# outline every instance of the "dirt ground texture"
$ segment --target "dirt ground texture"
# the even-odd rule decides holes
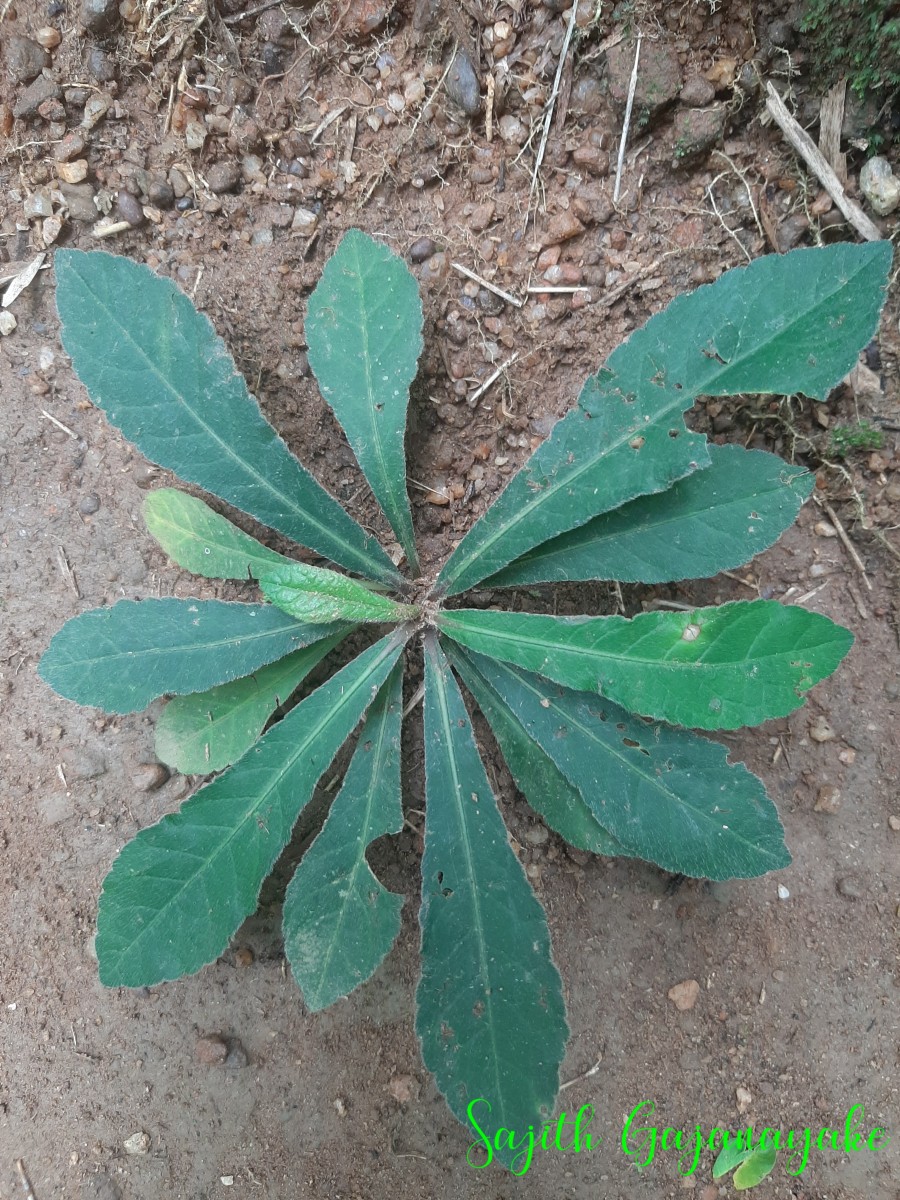
[[[878,1153],[816,1152],[796,1179],[779,1166],[754,1195],[801,1200],[895,1200],[900,1194],[900,780],[897,562],[900,491],[897,300],[891,294],[877,339],[826,404],[752,396],[699,404],[690,421],[716,439],[774,450],[817,471],[816,497],[775,548],[727,577],[624,593],[629,613],[658,602],[706,603],[763,596],[802,603],[849,626],[857,640],[845,664],[791,717],[720,739],[765,782],[780,811],[794,865],[776,876],[712,885],[674,880],[650,865],[573,853],[529,811],[479,720],[491,775],[518,851],[547,913],[572,1025],[559,1105],[595,1107],[593,1152],[539,1155],[524,1179],[466,1165],[471,1134],[452,1118],[421,1063],[413,1025],[422,785],[419,717],[408,724],[405,768],[409,826],[377,854],[384,883],[408,896],[399,943],[370,983],[325,1013],[307,1014],[280,948],[278,878],[224,957],[189,980],[135,992],[102,989],[92,948],[97,896],[115,854],[137,831],[174,809],[202,781],[171,775],[153,759],[153,725],[161,707],[114,719],[59,699],[36,676],[38,658],[65,618],[122,597],[238,595],[238,588],[193,578],[168,562],[142,525],[145,492],[174,480],[139,456],[90,404],[62,351],[48,268],[8,307],[17,324],[0,343],[0,1198],[22,1195],[21,1159],[36,1200],[249,1197],[654,1197],[730,1195],[711,1179],[711,1155],[685,1180],[668,1150],[641,1171],[619,1142],[625,1116],[644,1100],[656,1101],[656,1127],[841,1128],[853,1104],[894,1139]],[[345,440],[318,393],[304,354],[304,303],[345,228],[357,225],[402,252],[422,284],[426,347],[410,408],[410,488],[424,560],[439,564],[619,341],[677,294],[762,254],[854,235],[763,113],[760,84],[772,78],[813,134],[818,102],[794,8],[732,0],[617,6],[580,1],[536,188],[531,176],[570,15],[565,0],[418,0],[282,5],[4,0],[0,16],[0,277],[62,244],[126,254],[176,279],[224,336],[266,413],[300,457],[364,524],[374,509]],[[844,131],[852,196],[871,114],[850,96]],[[612,195],[637,28],[645,35],[619,196]],[[834,454],[833,429],[863,419],[882,431],[883,447]],[[688,979],[701,985],[694,1007],[679,1012],[667,993]],[[457,272],[456,262],[524,302],[518,307]],[[104,220],[119,229],[99,241],[92,232]]]

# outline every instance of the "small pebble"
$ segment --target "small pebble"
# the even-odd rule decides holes
[[[82,498],[78,505],[79,512],[83,515],[93,515],[98,511],[101,505],[100,497],[94,493],[90,493]]]
[[[888,819],[888,826],[895,832],[900,832],[900,817],[892,815]]]
[[[133,1156],[145,1155],[149,1152],[151,1145],[151,1138],[146,1132],[140,1131],[132,1135],[124,1141],[123,1146],[126,1154]]]
[[[841,799],[841,793],[840,789],[833,785],[827,784],[820,787],[814,807],[814,811],[832,814],[839,810]]]
[[[217,1035],[212,1035],[200,1038],[195,1042],[194,1054],[198,1063],[208,1066],[216,1066],[224,1064],[228,1054],[228,1047],[224,1039]]]
[[[50,26],[44,26],[39,29],[35,36],[35,40],[39,45],[48,50],[53,49],[60,44],[61,39],[61,35],[58,30]]]
[[[138,199],[128,191],[123,189],[118,192],[117,201],[117,207],[120,217],[133,227],[141,226],[145,220],[145,215],[142,207]]]
[[[490,224],[494,216],[496,206],[491,200],[475,207],[469,217],[468,223],[470,228],[476,232],[483,232]]]
[[[136,485],[142,489],[146,489],[151,486],[159,474],[158,469],[154,465],[144,462],[139,462],[132,468],[132,477]]]
[[[249,1064],[249,1058],[241,1043],[234,1039],[230,1044],[227,1055],[224,1062],[224,1066],[228,1069],[238,1070],[246,1068]]]
[[[530,844],[536,846],[542,845],[546,843],[549,837],[549,832],[545,825],[536,825],[527,829],[524,835],[525,840]]]
[[[92,94],[86,101],[84,105],[82,124],[84,128],[90,130],[104,117],[110,107],[111,101],[110,97],[101,92]]]
[[[437,250],[437,245],[430,237],[419,237],[410,247],[408,253],[410,260],[414,263],[422,263],[431,257]]]
[[[83,30],[102,37],[111,33],[119,21],[119,10],[116,0],[81,0],[79,22]]]
[[[254,954],[251,948],[247,947],[240,947],[235,953],[235,961],[236,965],[242,968],[246,968],[252,965],[254,961]]]
[[[667,993],[668,999],[672,1001],[678,1011],[689,1011],[694,1007],[700,994],[700,984],[692,979],[675,984]]]
[[[131,784],[137,791],[147,793],[156,791],[166,783],[170,776],[169,770],[162,763],[141,763],[131,775]]]
[[[779,884],[777,890],[779,900],[784,901],[788,900],[790,897],[790,891],[786,886]]]
[[[50,217],[53,212],[52,202],[47,192],[42,189],[27,196],[23,204],[23,214],[27,220]]]
[[[241,176],[241,169],[239,164],[232,160],[215,162],[207,171],[207,182],[211,191],[215,194],[221,194],[234,191],[240,182]]]
[[[880,216],[888,216],[900,205],[900,181],[893,173],[889,162],[884,157],[876,156],[867,160],[860,172],[859,181],[860,189],[875,213]]]
[[[821,744],[835,739],[837,735],[827,722],[824,717],[819,716],[816,721],[810,729],[809,734],[812,740]]]
[[[833,538],[838,537],[836,527],[825,521],[819,521],[814,526],[814,531],[818,537]]]
[[[88,172],[88,163],[86,159],[82,158],[76,160],[57,163],[56,172],[59,179],[68,184],[79,184],[86,179]]]
[[[481,108],[481,100],[479,84],[471,59],[465,50],[460,47],[456,52],[446,80],[446,91],[451,100],[470,116],[477,114]]]
[[[840,895],[848,899],[853,900],[861,899],[864,893],[860,883],[854,876],[846,876],[837,881],[837,890]]]
[[[98,46],[92,46],[88,53],[86,63],[87,68],[91,75],[100,83],[109,83],[116,79],[117,69],[115,60]]]
[[[8,336],[17,328],[17,322],[15,316],[7,310],[0,310],[0,336]]]
[[[7,72],[15,82],[28,83],[35,79],[50,62],[49,56],[41,45],[29,38],[16,34],[5,35],[6,44],[5,51],[5,64]]]

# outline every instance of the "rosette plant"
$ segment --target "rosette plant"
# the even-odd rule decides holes
[[[763,875],[790,862],[778,816],[760,780],[696,730],[732,730],[790,714],[849,651],[851,633],[812,611],[767,600],[641,614],[566,617],[465,604],[464,593],[598,579],[651,584],[708,576],[743,563],[778,539],[811,491],[812,476],[768,453],[711,444],[682,419],[699,396],[801,392],[820,400],[844,376],[876,329],[890,261],[890,244],[840,245],[765,258],[677,299],[618,347],[546,439],[457,545],[434,579],[420,579],[403,452],[408,400],[422,346],[422,310],[415,279],[389,248],[352,229],[342,240],[309,301],[306,331],[311,367],[403,552],[404,571],[301,465],[263,416],[207,318],[169,281],[122,257],[60,249],[55,262],[63,343],[95,404],[146,457],[328,561],[328,568],[275,552],[190,494],[164,487],[147,495],[146,525],[172,561],[201,576],[246,582],[247,601],[130,599],[74,617],[55,635],[39,666],[42,679],[71,700],[124,714],[169,695],[156,731],[158,757],[182,772],[210,777],[176,811],[139,833],[115,859],[100,897],[96,945],[101,980],[108,986],[151,986],[198,971],[218,957],[250,913],[315,788],[344,742],[359,732],[340,791],[287,888],[282,912],[285,953],[308,1008],[318,1010],[346,995],[373,974],[399,932],[403,899],[379,883],[365,857],[373,841],[402,827],[400,768],[404,654],[420,643],[424,651],[425,816],[416,1025],[425,1062],[457,1118],[475,1097],[490,1102],[478,1121],[508,1164],[514,1153],[497,1131],[538,1126],[554,1108],[567,1031],[560,976],[552,959],[547,920],[511,845],[473,735],[470,704],[480,707],[522,793],[544,821],[576,848],[649,860],[670,871],[716,880]],[[365,647],[310,692],[303,681],[354,630],[371,631]]]

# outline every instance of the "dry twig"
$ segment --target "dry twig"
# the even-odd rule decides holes
[[[627,99],[623,125],[618,154],[616,175],[613,196],[613,203],[617,203],[619,198],[622,172],[634,98],[637,83],[639,59],[642,38],[642,34],[638,33],[636,44],[634,61]]]
[[[882,240],[883,234],[863,211],[858,204],[847,196],[836,174],[816,145],[787,109],[773,84],[769,82],[767,86],[767,109],[780,128],[789,143],[804,160],[848,221],[863,239],[875,241]]]
[[[522,307],[524,302],[478,275],[464,266],[456,262],[451,262],[451,267],[470,279],[501,298],[517,307]]]

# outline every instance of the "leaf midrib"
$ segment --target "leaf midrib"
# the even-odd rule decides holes
[[[555,494],[562,488],[577,482],[590,469],[634,437],[634,430],[629,430],[605,449],[603,453],[590,458],[578,471],[568,474],[557,482],[543,488],[530,500],[526,500],[509,519],[467,556],[461,556],[454,570],[440,576],[436,585],[439,589],[442,581],[447,595],[454,595],[453,583],[477,560],[484,557],[493,545],[523,521],[528,519],[533,509]],[[867,267],[869,263],[863,263],[859,269],[845,278],[839,276],[834,290],[821,297],[819,303],[783,327],[765,342],[756,343],[747,353],[721,365],[719,370],[705,380],[703,392],[690,390],[676,394],[673,402],[658,412],[654,422],[659,422],[674,409],[682,414],[698,395],[715,395],[709,389],[709,384],[714,384],[722,375],[741,367],[746,360],[764,351],[768,346],[789,334],[791,329],[802,321],[807,321],[857,274]],[[582,411],[579,404],[566,416]],[[478,526],[474,526],[466,536],[470,537]],[[525,471],[529,468],[527,462],[520,470]],[[604,395],[610,395],[609,389],[604,389]],[[614,379],[621,380],[621,374],[617,374]],[[490,513],[489,508],[481,521]],[[572,528],[580,528],[585,522]],[[622,347],[628,347],[626,341]],[[467,586],[474,586],[475,581]],[[595,374],[594,379],[600,378]],[[569,532],[564,530],[559,533]]]
[[[688,800],[664,788],[659,778],[650,775],[633,759],[627,757],[613,745],[595,736],[591,728],[560,708],[552,698],[544,694],[528,680],[511,671],[507,664],[494,660],[505,673],[535,696],[540,704],[543,700],[549,700],[549,706],[564,722],[569,723],[580,729],[592,741],[649,784],[667,801],[679,805],[702,818],[701,823],[721,833],[722,825],[716,823],[710,815],[693,807]],[[728,825],[727,832],[757,855],[763,854],[767,857],[773,857],[768,850],[764,851]],[[561,764],[557,764],[564,775],[582,796],[589,808],[593,809],[582,789]],[[540,747],[540,742],[526,727],[526,731]],[[622,841],[618,834],[612,833],[613,838]]]
[[[791,649],[777,649],[750,658],[756,642],[766,631],[765,626],[757,630],[744,659],[709,662],[703,657],[689,661],[661,657],[644,657],[631,651],[614,653],[596,647],[567,645],[560,642],[547,642],[519,631],[509,632],[486,627],[468,626],[464,622],[455,624],[458,631],[471,631],[495,642],[529,646],[546,654],[559,653],[600,661],[665,669],[670,672],[695,670],[701,668],[707,671],[726,670],[747,666],[751,662],[765,662],[770,659],[781,658],[792,653]],[[658,629],[649,629],[631,644],[635,650],[644,641],[658,635]],[[718,641],[730,630],[725,626],[704,648],[704,655],[713,649]],[[454,622],[445,619],[441,622],[442,628],[452,638]],[[510,618],[532,614],[509,613]]]
[[[369,560],[367,552],[354,547],[338,533],[318,520],[316,516],[301,507],[287,494],[274,487],[268,478],[260,473],[245,460],[240,458],[235,451],[199,414],[188,401],[158,369],[152,359],[132,335],[128,327],[115,319],[113,313],[80,273],[78,278],[107,317],[111,326],[117,328],[152,374],[196,422],[200,427],[238,468],[242,470],[277,502],[282,504],[302,521],[308,522],[324,536],[326,544],[337,542],[348,554],[350,561],[366,563],[369,571],[375,571],[377,578],[385,578],[385,570],[377,570],[376,561]],[[295,467],[308,481],[314,491],[318,490],[344,512],[338,501],[292,456],[285,445],[285,451],[290,457]],[[216,340],[216,353],[221,353],[218,336],[208,318],[205,318]],[[364,539],[369,540],[362,527],[358,527]],[[235,371],[235,377],[247,386]],[[199,314],[199,310],[191,309]]]
[[[462,838],[464,855],[469,879],[477,946],[482,978],[485,984],[484,997],[487,1010],[490,1014],[488,1025],[491,1047],[490,1063],[494,1079],[494,1096],[500,1098],[503,1094],[499,1066],[499,1053],[495,1030],[496,1020],[493,1015],[494,1001],[494,989],[488,985],[491,979],[484,934],[485,923],[480,900],[480,893],[476,883],[476,873],[461,799],[462,791],[455,750],[454,731],[450,717],[446,683],[436,637],[430,637],[425,645],[431,660],[438,702],[438,711],[447,750],[447,760],[453,781],[452,800]],[[474,737],[471,722],[466,713],[468,734],[474,748]],[[437,903],[437,897],[432,897],[431,903]],[[505,1097],[502,1106],[506,1110]]]
[[[288,759],[271,777],[272,781],[265,789],[237,825],[229,826],[230,831],[225,840],[218,843],[211,855],[200,860],[201,865],[188,876],[180,879],[180,886],[170,893],[164,906],[157,909],[149,921],[142,925],[140,934],[116,957],[119,962],[125,960],[133,954],[135,945],[145,942],[148,934],[167,913],[177,898],[225,852],[251,822],[255,823],[256,814],[281,784],[284,778],[336,714],[344,709],[361,688],[369,683],[370,678],[389,654],[399,652],[396,637],[390,639],[380,654],[370,664],[368,670],[353,683],[351,687],[343,689],[332,706],[324,710],[311,731],[307,732]],[[208,823],[204,828],[213,830],[227,827]],[[328,767],[324,763],[323,772]]]
[[[377,886],[381,894],[390,894],[373,873],[366,860],[366,849],[370,843],[368,833],[371,828],[378,774],[377,767],[386,742],[390,740],[388,731],[390,712],[388,704],[380,722],[376,744],[371,751],[379,756],[371,761],[377,766],[371,773],[366,791],[364,815],[360,836],[357,841],[358,852],[347,878],[349,883],[334,926],[334,932],[327,949],[318,978],[317,990],[315,994],[317,1007],[338,942],[340,933],[349,913],[351,897],[355,897],[356,882],[363,866]],[[388,686],[390,679],[383,686]]]

